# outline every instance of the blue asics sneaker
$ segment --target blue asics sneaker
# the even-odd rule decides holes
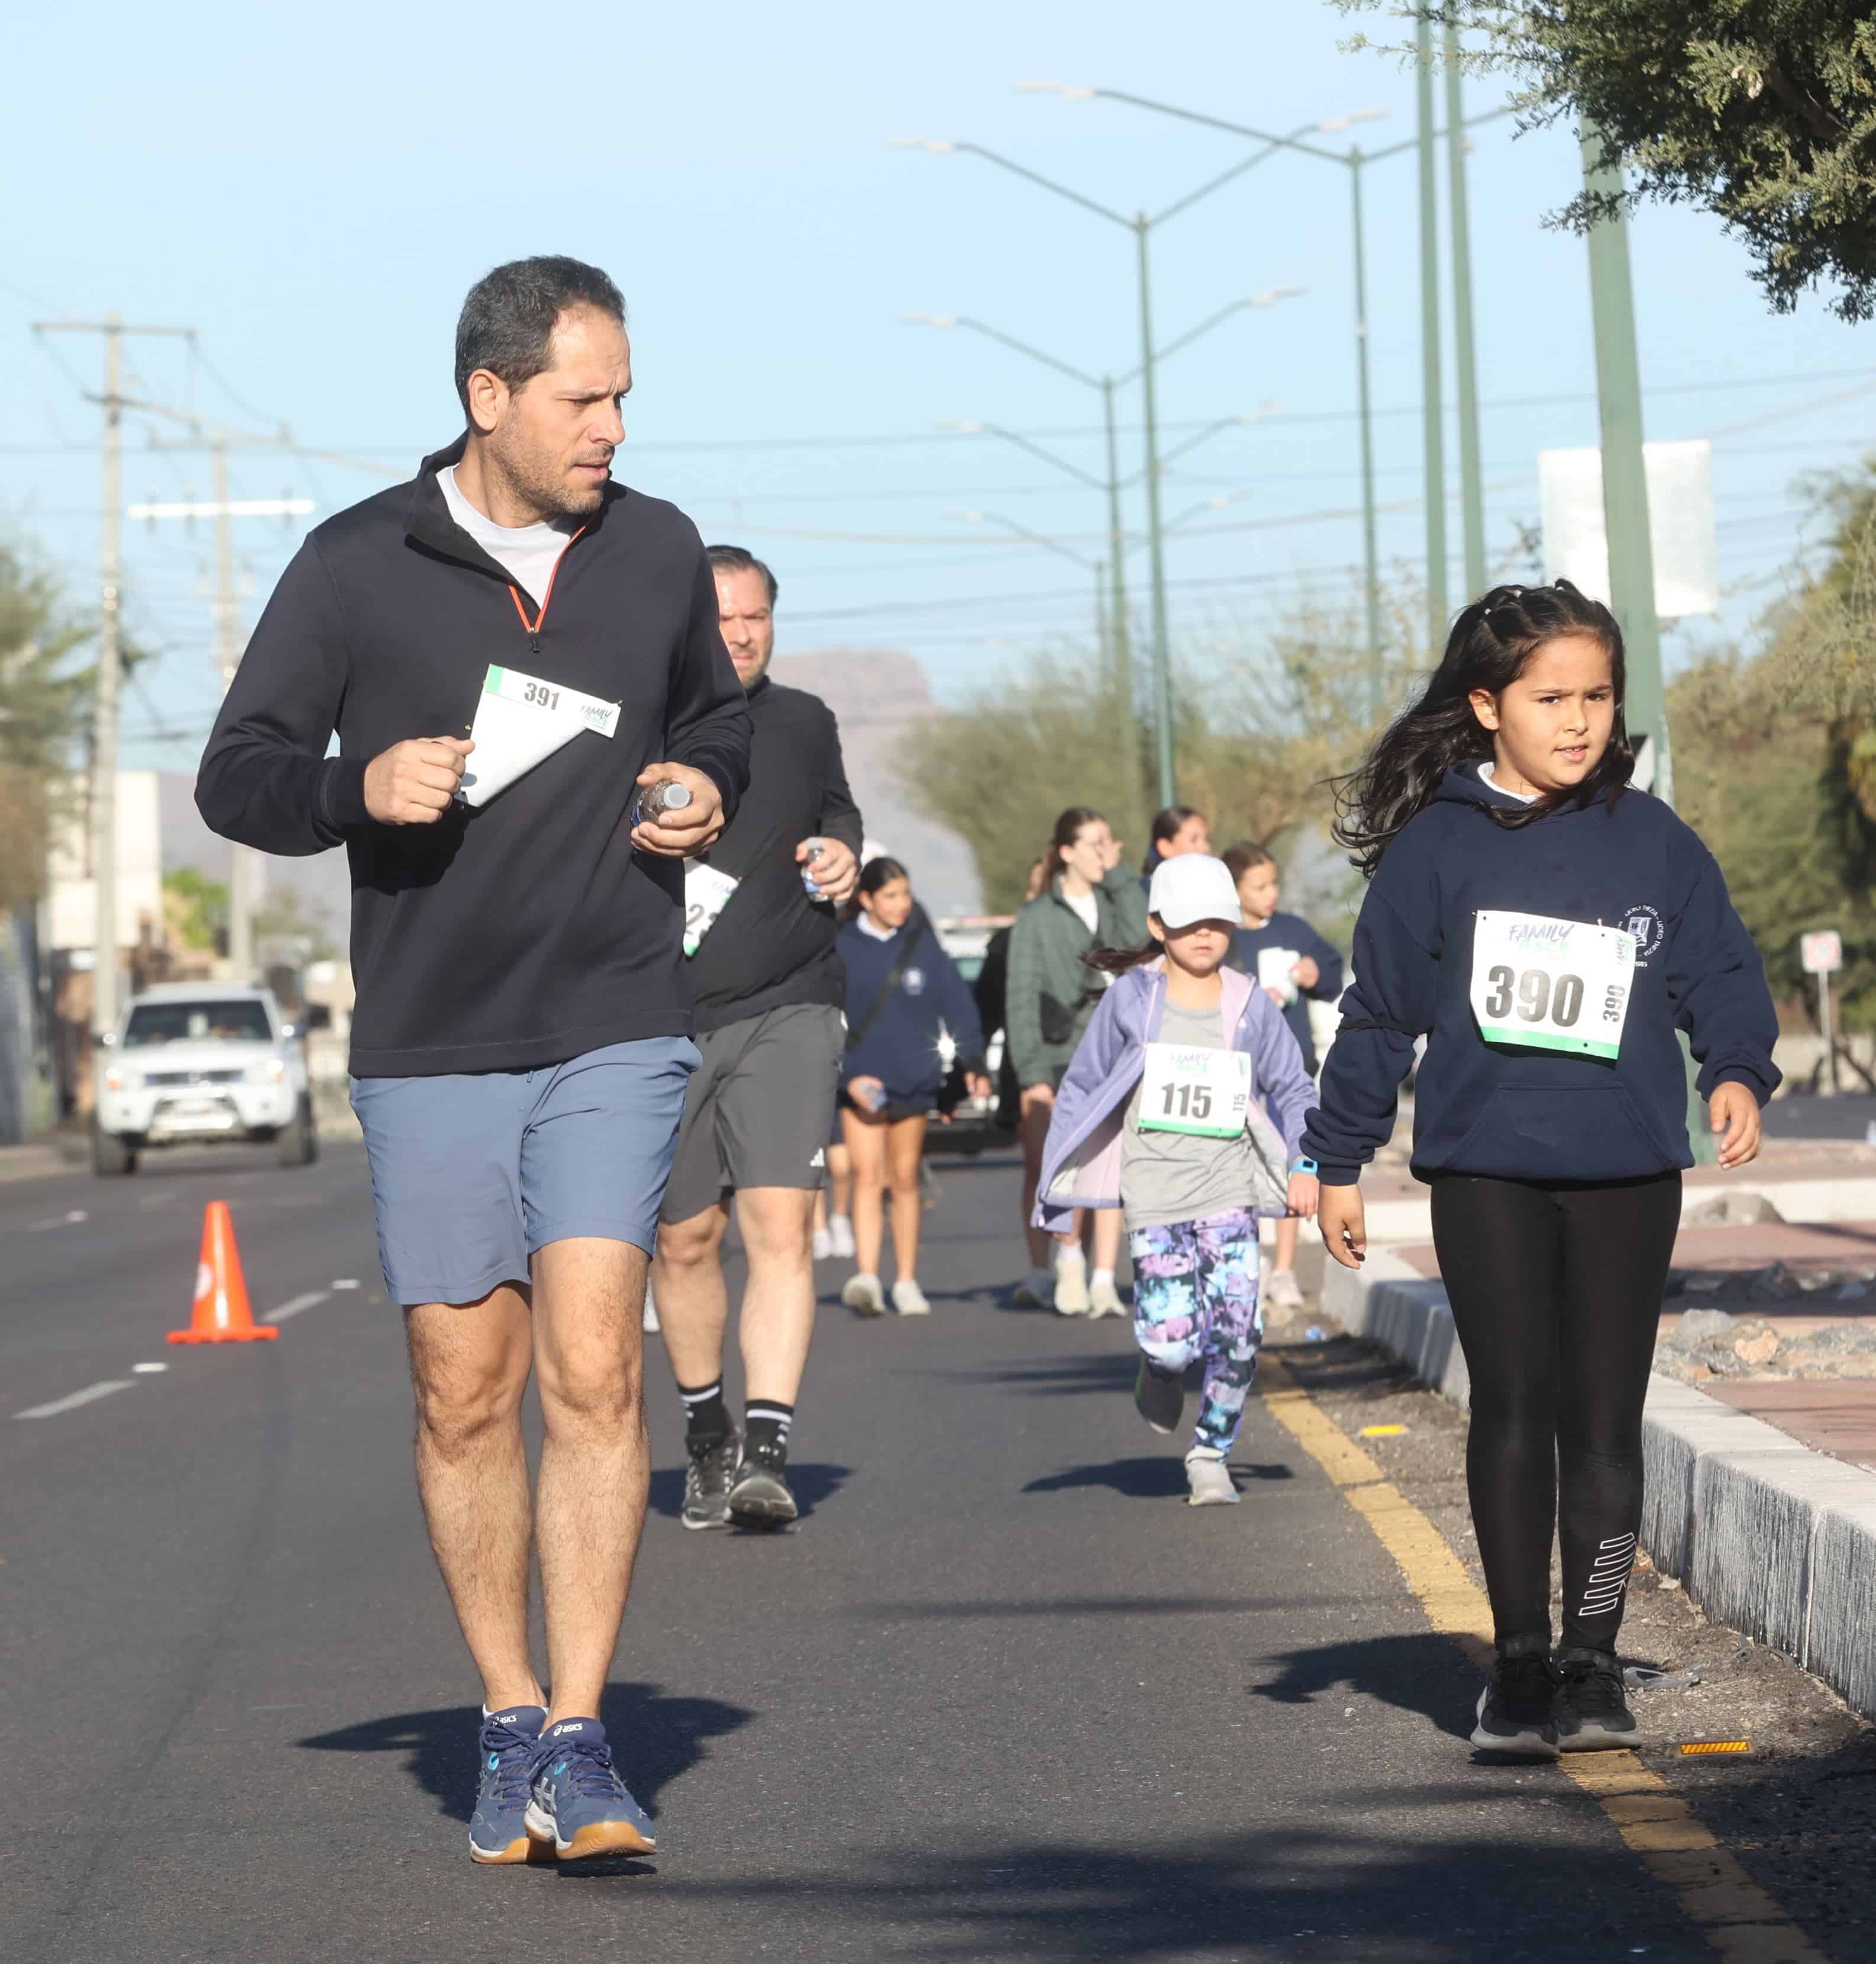
[[[551,1843],[560,1859],[572,1860],[612,1853],[650,1853],[656,1849],[651,1821],[633,1798],[616,1770],[602,1726],[595,1718],[573,1718],[560,1721],[544,1734],[525,1818],[527,1833],[539,1843]]]
[[[470,1849],[473,1860],[489,1865],[526,1862],[531,1846],[524,1817],[540,1748],[539,1736],[547,1715],[543,1708],[528,1705],[486,1715],[480,1734],[479,1777],[476,1802],[470,1826]]]

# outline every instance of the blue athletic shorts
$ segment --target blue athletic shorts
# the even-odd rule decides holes
[[[366,1140],[381,1263],[390,1298],[400,1304],[474,1302],[503,1282],[528,1280],[530,1256],[550,1241],[585,1237],[619,1240],[652,1250],[690,1076],[701,1060],[690,1039],[669,1036],[620,1043],[534,1070],[351,1080],[351,1102]]]

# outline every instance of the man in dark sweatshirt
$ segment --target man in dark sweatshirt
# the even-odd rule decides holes
[[[353,1103],[365,1132],[383,1268],[405,1317],[416,1404],[418,1481],[433,1546],[483,1689],[472,1856],[486,1863],[524,1862],[531,1843],[568,1857],[648,1849],[650,1825],[616,1772],[598,1715],[641,1531],[649,1479],[639,1330],[649,1255],[695,1049],[684,960],[682,861],[716,839],[747,783],[749,717],[717,626],[715,588],[697,531],[675,509],[609,480],[631,370],[620,293],[601,271],[550,257],[498,267],[470,292],[457,326],[454,377],[468,431],[415,475],[316,528],[281,578],[228,693],[201,764],[197,801],[214,830],[254,848],[291,855],[345,846],[353,883]],[[552,1710],[530,1654],[527,1588],[531,1544],[542,1568]],[[519,1410],[532,1366],[546,1422],[537,1494],[531,1503]],[[638,789],[681,785],[688,803],[633,826]]]
[[[741,547],[710,547],[723,640],[746,694],[753,728],[749,791],[718,843],[687,868],[688,930],[702,1067],[689,1086],[675,1165],[665,1200],[653,1285],[659,1316],[687,1418],[688,1475],[681,1517],[687,1528],[782,1525],[797,1513],[786,1474],[787,1441],[812,1335],[816,1300],[811,1247],[813,1199],[823,1185],[844,1048],[845,971],[835,947],[836,909],[857,884],[862,823],[847,785],[835,718],[819,698],[770,680],[777,582],[769,568]],[[723,1356],[729,1303],[720,1257],[733,1193],[749,1268],[739,1324],[747,1400],[743,1433],[734,1428],[723,1397]]]

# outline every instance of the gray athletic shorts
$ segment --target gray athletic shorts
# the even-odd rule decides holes
[[[625,1241],[651,1250],[688,1083],[700,1060],[690,1039],[667,1037],[617,1043],[537,1070],[351,1080],[351,1102],[366,1136],[381,1264],[391,1299],[401,1304],[474,1302],[503,1282],[528,1280],[530,1256],[552,1240],[585,1236]]]
[[[668,1223],[688,1220],[717,1205],[728,1192],[760,1186],[818,1190],[826,1182],[825,1152],[831,1133],[844,1045],[844,1022],[839,1009],[824,1005],[788,1006],[707,1032],[697,1039],[703,1063],[689,1083],[673,1169],[665,1195],[662,1218]]]

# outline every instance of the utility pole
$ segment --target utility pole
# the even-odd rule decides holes
[[[1352,199],[1364,558],[1364,582],[1369,714],[1377,726],[1382,717],[1384,683],[1370,374],[1370,350],[1365,272],[1362,171],[1365,160],[1358,144],[1348,153]]]
[[[1486,566],[1470,250],[1465,136],[1458,30],[1449,19],[1444,35],[1449,200],[1454,303],[1455,358],[1466,597],[1469,602],[1486,587]]]
[[[1155,738],[1158,804],[1163,808],[1175,801],[1172,700],[1164,568],[1159,457],[1158,453],[1155,364],[1152,334],[1149,250],[1150,223],[1143,213],[1134,220],[1137,243],[1146,494],[1153,638]]]
[[[104,412],[99,616],[88,816],[91,867],[95,888],[95,960],[91,1023],[95,1035],[114,1032],[119,1015],[115,821],[118,706],[121,685],[120,601],[121,416],[127,401],[121,393],[123,339],[126,334],[175,335],[194,341],[193,329],[129,325],[114,311],[101,320],[34,323],[34,332],[76,332],[101,334],[105,338],[103,393],[88,398],[99,403]]]
[[[1140,773],[1137,743],[1135,690],[1124,563],[1127,545],[1121,506],[1112,377],[1105,374],[1101,378],[1105,421],[1109,530],[1108,565],[1111,583],[1111,622],[1112,682],[1116,701],[1116,727],[1121,757],[1122,781],[1130,804],[1140,785]]]
[[[1448,618],[1437,194],[1431,20],[1423,11],[1416,21],[1416,58],[1420,271],[1423,381],[1425,495],[1426,525],[1429,664],[1438,662],[1445,642]]]

